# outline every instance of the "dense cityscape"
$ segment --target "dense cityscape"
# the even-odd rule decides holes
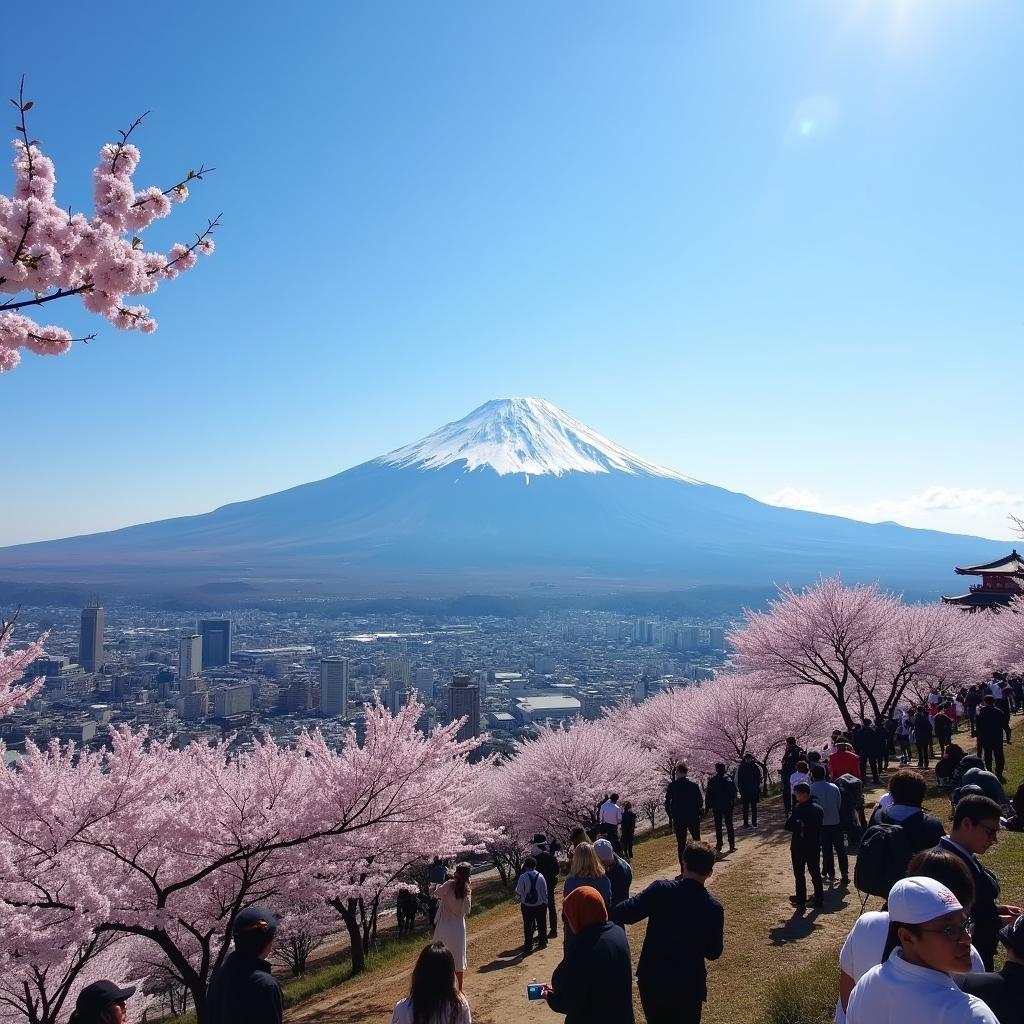
[[[637,704],[656,691],[710,679],[724,662],[729,619],[654,620],[578,610],[508,618],[489,616],[452,619],[411,615],[318,617],[314,614],[227,611],[221,616],[190,616],[122,604],[105,608],[96,603],[82,609],[59,607],[21,609],[18,631],[29,637],[48,631],[45,654],[27,666],[26,679],[46,677],[40,694],[0,722],[8,760],[17,760],[27,740],[42,745],[54,738],[94,747],[107,742],[109,725],[147,726],[154,737],[174,736],[179,743],[231,734],[240,745],[265,732],[284,742],[314,727],[338,743],[350,726],[360,739],[365,725],[364,704],[378,698],[394,712],[416,691],[426,707],[420,724],[423,731],[465,717],[459,738],[481,737],[480,754],[512,751],[513,741],[535,731],[537,724],[599,717],[603,709],[627,700]]]

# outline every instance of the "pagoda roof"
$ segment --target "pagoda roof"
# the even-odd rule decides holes
[[[942,596],[943,603],[968,608],[987,608],[995,606],[1007,606],[1015,595],[1009,592],[1005,593],[982,592],[975,592],[954,596]]]
[[[955,568],[955,572],[960,575],[980,575],[984,573],[993,574],[1016,575],[1024,575],[1024,560],[1014,548],[1010,554],[987,564]]]

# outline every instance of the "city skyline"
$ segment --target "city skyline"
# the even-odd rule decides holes
[[[1017,345],[1020,211],[1016,180],[1021,144],[1012,130],[1022,9],[1006,3],[824,4],[794,1],[743,9],[659,6],[626,15],[616,5],[519,10],[454,4],[442,18],[410,7],[400,25],[374,9],[320,10],[269,35],[230,2],[206,13],[208,34],[237,41],[196,79],[178,74],[194,28],[172,24],[148,71],[112,100],[106,85],[74,76],[71,48],[128,44],[131,8],[115,1],[109,30],[74,8],[54,45],[23,59],[34,103],[32,125],[56,161],[61,202],[86,207],[95,150],[140,111],[152,110],[140,132],[144,180],[162,181],[201,159],[218,166],[164,233],[168,242],[224,210],[216,256],[154,303],[161,330],[147,338],[109,330],[61,359],[29,359],[1,385],[4,425],[33,423],[30,440],[12,447],[0,513],[6,543],[57,537],[201,511],[335,473],[405,443],[461,410],[500,395],[542,394],[630,448],[681,473],[780,503],[1003,539],[1022,496],[1005,474],[1010,449],[997,432],[974,438]],[[99,418],[113,431],[102,475],[65,442],[70,432]],[[300,168],[289,172],[281,125],[305,140]],[[167,472],[189,451],[187,486],[163,487]],[[284,175],[286,203],[267,179]],[[75,502],[52,500],[54,480]],[[261,69],[282,69],[272,88]],[[69,329],[90,323],[73,309]]]

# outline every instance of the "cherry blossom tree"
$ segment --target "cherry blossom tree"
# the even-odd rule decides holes
[[[930,686],[940,666],[948,667],[957,659],[968,659],[975,647],[965,623],[955,618],[955,611],[940,605],[904,605],[896,596],[880,591],[876,585],[844,586],[839,578],[831,578],[798,592],[784,587],[766,612],[747,612],[745,625],[729,634],[741,668],[760,672],[779,693],[786,694],[807,687],[829,696],[848,728],[858,717],[885,718],[898,706],[915,680]]]
[[[28,683],[20,683],[28,666],[43,653],[43,646],[47,637],[44,635],[31,643],[22,650],[5,653],[7,646],[12,638],[16,621],[0,619],[0,718],[15,708],[31,699],[44,683],[44,679],[40,677]]]
[[[237,754],[224,743],[209,746],[193,743],[177,751],[170,742],[151,741],[144,731],[112,730],[110,751],[90,752],[55,743],[42,750],[30,745],[16,772],[0,772],[0,928],[17,939],[7,948],[34,963],[48,945],[85,943],[93,933],[138,936],[159,949],[169,969],[189,991],[200,1024],[206,1019],[206,990],[212,973],[227,954],[232,921],[240,909],[255,902],[283,902],[295,877],[307,871],[306,853],[316,848],[345,864],[357,850],[392,850],[418,831],[425,846],[435,839],[449,843],[455,820],[476,834],[487,829],[462,802],[469,754],[476,744],[455,741],[457,723],[424,736],[415,727],[423,706],[413,700],[394,717],[379,705],[368,708],[366,739],[359,744],[351,731],[338,751],[318,733],[301,736],[295,748],[281,747],[268,738]]]
[[[186,201],[190,185],[214,169],[200,165],[167,188],[153,186],[137,191],[132,178],[141,158],[138,148],[129,140],[142,122],[142,116],[120,133],[120,141],[102,146],[93,177],[94,212],[90,217],[61,208],[54,196],[56,181],[54,164],[30,135],[26,117],[34,102],[25,99],[23,78],[18,98],[11,100],[20,115],[14,145],[14,189],[10,196],[0,195],[0,296],[11,296],[0,304],[0,373],[17,367],[22,348],[43,356],[65,354],[74,341],[89,341],[96,335],[75,339],[67,329],[53,324],[41,325],[20,311],[42,307],[78,295],[87,310],[103,317],[119,329],[151,333],[157,326],[147,306],[126,301],[129,297],[154,294],[162,282],[172,280],[195,265],[199,254],[213,253],[212,235],[220,220],[214,217],[190,244],[176,242],[167,253],[145,249],[140,235],[157,219],[167,217],[174,204]]]
[[[677,762],[686,761],[693,779],[712,774],[716,762],[734,765],[749,751],[763,768],[766,785],[769,773],[777,769],[786,736],[793,735],[803,744],[814,744],[828,735],[836,713],[834,705],[822,693],[797,691],[780,696],[764,673],[723,672],[712,681],[658,693],[636,707],[624,727],[634,741],[649,750],[667,783]]]
[[[786,737],[793,736],[802,747],[818,746],[828,737],[836,717],[836,708],[821,692],[795,691],[781,698],[758,673],[725,673],[694,690],[695,704],[693,710],[698,724],[694,749],[698,751],[702,762],[736,764],[749,752],[762,768],[765,787],[771,773],[779,768]]]
[[[994,613],[977,613],[962,617],[974,620],[976,633],[984,638],[981,642],[986,649],[984,670],[1017,674],[1024,672],[1024,597],[1014,597],[1006,608]]]
[[[574,827],[596,825],[599,805],[612,790],[638,805],[658,781],[657,768],[647,753],[619,729],[612,727],[607,720],[589,721],[578,719],[569,727],[541,727],[537,737],[521,743],[515,757],[495,767],[492,799],[515,818],[517,838],[545,830],[565,844]]]
[[[296,893],[296,898],[289,900],[275,936],[273,957],[288,967],[294,977],[304,975],[310,956],[327,941],[330,936],[337,931],[337,915],[320,896],[310,897]]]

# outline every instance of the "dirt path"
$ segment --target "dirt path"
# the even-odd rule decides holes
[[[747,1024],[757,1019],[762,988],[750,979],[768,979],[798,969],[807,956],[839,942],[860,912],[861,900],[855,889],[826,889],[824,908],[797,916],[788,901],[793,889],[787,834],[782,827],[780,802],[775,800],[763,805],[759,830],[737,833],[737,853],[726,855],[718,864],[710,886],[726,910],[725,954],[710,967],[709,1000],[704,1017],[707,1024]],[[532,980],[547,981],[561,957],[561,939],[550,942],[548,948],[523,958],[521,917],[517,907],[500,907],[469,921],[468,968],[464,986],[475,1020],[483,1024],[550,1022],[558,1020],[545,1004],[526,1000],[526,985]],[[407,994],[412,958],[395,968],[379,971],[329,992],[286,1013],[286,1019],[294,1024],[387,1024],[395,1003]],[[678,869],[674,838],[664,836],[639,845],[634,860],[634,894],[655,879],[674,876]],[[635,964],[643,942],[644,924],[627,929]],[[637,1021],[644,1019],[637,1000]]]

